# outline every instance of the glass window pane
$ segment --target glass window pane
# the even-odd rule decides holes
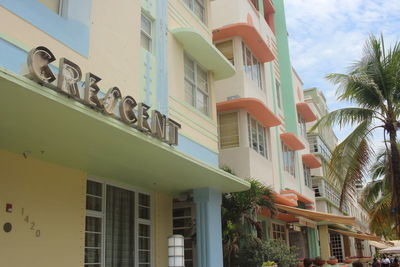
[[[151,39],[146,35],[142,32],[141,35],[141,46],[145,49],[150,52],[151,50]]]
[[[101,261],[101,249],[99,249],[85,248],[85,263],[100,263]]]
[[[150,218],[150,208],[141,206],[139,206],[139,218],[144,219],[145,219],[149,220]]]
[[[220,142],[221,148],[225,148],[238,147],[239,145],[239,136],[238,123],[237,112],[232,113],[224,114],[219,115],[219,124]]]
[[[184,62],[185,78],[193,82],[193,84],[195,80],[194,65],[194,61],[189,58],[185,55],[184,58]]]
[[[139,205],[143,206],[150,207],[150,196],[146,194],[139,193]]]
[[[150,252],[148,251],[139,251],[139,262],[142,263],[150,263]]]
[[[251,76],[252,66],[252,55],[250,50],[246,47],[246,59],[245,70],[247,74],[248,72]]]
[[[141,224],[139,226],[139,236],[142,237],[150,237],[150,227],[149,225]]]
[[[189,103],[194,106],[194,95],[195,85],[190,82],[186,80],[185,81],[185,101]]]
[[[262,127],[259,123],[258,126],[258,135],[259,149],[259,153],[264,156],[266,156],[265,151],[265,132],[264,127]]]
[[[87,194],[98,196],[102,197],[102,184],[100,183],[89,180],[87,182]]]
[[[257,60],[253,55],[252,57],[252,79],[258,83],[258,68],[257,70],[258,64]]]
[[[195,0],[194,2],[194,6],[193,11],[196,15],[196,17],[197,15],[202,22],[206,21],[205,20],[204,11],[204,6],[199,3],[200,2]]]
[[[139,238],[139,249],[148,250],[150,250],[150,239],[148,238]]]
[[[86,247],[90,247],[95,248],[93,247],[100,248],[101,248],[101,234],[95,233],[85,233],[85,245]]]
[[[206,114],[207,112],[207,104],[206,104],[207,99],[206,95],[202,92],[203,91],[197,90],[196,95],[196,108],[200,111]]]
[[[88,195],[86,198],[86,209],[89,210],[98,211],[102,211],[102,198],[98,197],[96,197]]]
[[[86,216],[86,231],[101,233],[102,229],[102,225],[101,218],[93,217]]]
[[[251,119],[251,127],[252,143],[252,148],[257,151],[258,151],[258,147],[257,134],[257,125],[256,121],[252,118]]]
[[[198,88],[204,91],[204,92],[208,92],[207,72],[202,69],[199,67],[197,67],[197,84]]]
[[[141,17],[141,30],[145,32],[147,35],[151,36],[151,29],[152,25],[151,21],[142,14]]]

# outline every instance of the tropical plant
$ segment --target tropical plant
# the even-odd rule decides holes
[[[396,239],[395,223],[395,219],[391,210],[392,195],[391,194],[391,179],[392,179],[388,161],[389,159],[388,154],[384,148],[378,155],[375,162],[371,168],[371,175],[372,181],[366,185],[363,191],[361,200],[364,207],[369,214],[370,219],[369,226],[371,231],[380,236],[384,236],[388,240]]]
[[[331,74],[327,76],[330,81],[338,86],[337,90],[338,100],[351,102],[357,106],[335,110],[323,117],[314,128],[319,127],[338,125],[342,127],[355,126],[355,128],[344,141],[337,146],[333,153],[329,169],[332,180],[338,182],[340,187],[343,188],[341,196],[341,207],[345,199],[355,195],[355,185],[368,175],[368,167],[374,154],[371,145],[371,137],[375,130],[381,129],[384,137],[384,143],[390,150],[388,161],[392,177],[391,184],[391,206],[395,215],[397,235],[400,239],[400,157],[397,145],[397,131],[400,125],[399,121],[400,109],[400,43],[396,43],[393,47],[385,49],[383,37],[379,39],[371,35],[364,48],[362,59],[352,65],[347,74]]]
[[[272,189],[253,179],[247,179],[250,183],[250,189],[246,191],[227,194],[223,194],[222,207],[223,246],[224,254],[224,266],[229,267],[244,266],[253,267],[251,266],[259,267],[264,261],[263,246],[262,239],[263,235],[261,223],[257,218],[260,213],[262,208],[267,208],[273,215],[276,210],[274,204],[274,197]],[[228,170],[226,167],[222,169]]]
[[[294,246],[289,247],[286,242],[278,240],[266,240],[264,243],[265,260],[274,262],[280,267],[290,267],[297,266],[299,263],[298,252],[298,248]]]

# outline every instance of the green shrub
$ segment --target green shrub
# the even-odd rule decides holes
[[[294,267],[298,265],[299,261],[298,252],[296,247],[289,247],[286,242],[282,241],[274,240],[265,240],[264,243],[264,261],[274,261],[280,267]]]

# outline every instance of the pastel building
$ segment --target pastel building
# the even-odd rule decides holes
[[[222,250],[220,213],[221,193],[246,190],[249,186],[246,181],[219,169],[216,81],[234,76],[235,68],[212,43],[210,2],[205,0],[144,0],[140,1],[72,0],[0,0],[0,89],[2,97],[0,108],[0,254],[2,265],[10,267],[81,266],[93,267],[130,266],[140,267],[153,266],[168,267],[183,253],[172,253],[174,244],[166,242],[172,234],[183,234],[185,238],[185,266],[210,267],[222,267]]]
[[[317,119],[304,99],[302,82],[290,63],[286,24],[283,1],[257,0],[219,0],[211,3],[212,11],[213,39],[216,46],[236,68],[235,76],[216,82],[216,98],[219,124],[220,146],[220,164],[229,167],[239,177],[256,179],[273,188],[276,193],[276,198],[281,214],[271,219],[267,212],[260,215],[267,238],[279,239],[300,248],[300,257],[315,257],[319,255],[317,223],[322,218],[313,211],[315,207],[315,199],[311,181],[310,170],[321,165],[320,161],[309,151],[306,132],[306,122]]]
[[[358,202],[358,197],[352,200],[348,200],[344,203],[342,211],[340,208],[340,198],[341,190],[328,178],[329,174],[328,165],[333,151],[338,144],[338,140],[334,133],[332,128],[327,127],[309,132],[315,122],[307,123],[308,139],[312,153],[319,158],[322,164],[319,168],[311,169],[312,186],[315,192],[316,204],[317,211],[330,214],[351,216],[355,218],[355,224],[351,227],[346,226],[333,223],[318,226],[321,240],[321,255],[324,260],[334,255],[339,261],[343,261],[347,257],[369,257],[375,254],[375,247],[371,245],[378,243],[368,241],[378,241],[381,239],[374,236],[369,235],[368,222],[368,217],[367,213]],[[324,94],[316,88],[304,89],[305,102],[309,104],[313,112],[319,119],[329,112]],[[360,197],[360,192],[357,193]]]

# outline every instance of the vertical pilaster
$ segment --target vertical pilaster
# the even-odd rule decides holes
[[[284,6],[284,0],[273,0],[276,12],[274,17],[278,51],[278,55],[280,75],[280,80],[282,91],[282,96],[285,120],[285,127],[288,132],[291,132],[297,135],[297,114],[295,102],[295,98],[292,77],[292,68],[290,60],[289,48],[288,41],[288,35],[286,25],[285,13]]]
[[[196,222],[197,244],[197,267],[219,267],[223,266],[222,236],[221,213],[221,207],[222,197],[220,192],[211,188],[194,189],[194,201],[196,205]]]
[[[331,255],[330,254],[329,236],[328,225],[320,225],[319,227],[318,225],[320,241],[321,258],[324,260],[328,260]]]

